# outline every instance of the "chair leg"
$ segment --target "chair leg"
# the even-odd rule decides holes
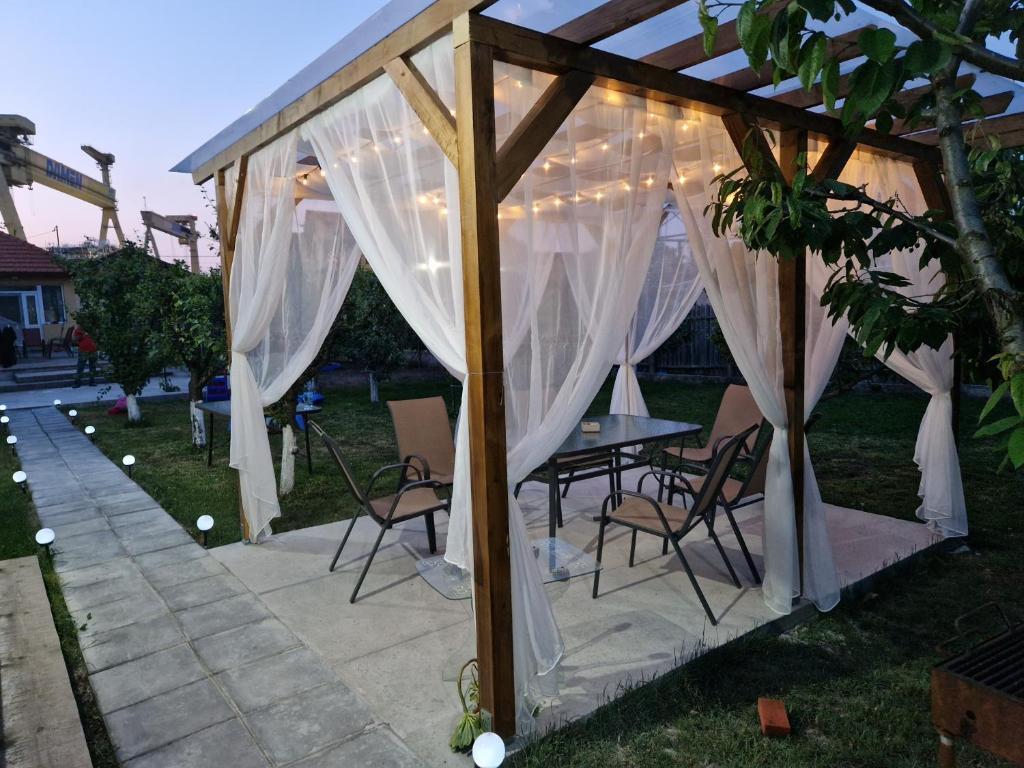
[[[357,512],[351,519],[343,538],[329,567],[329,572],[333,572],[344,547],[353,529],[359,515],[357,510]]]
[[[575,470],[570,470],[569,476],[566,481],[563,489],[562,490],[561,497],[564,499],[567,495],[575,474]]]
[[[673,536],[670,540],[678,558],[682,564],[694,590],[712,625],[717,627],[717,622],[705,597],[682,551],[677,539]]]
[[[757,584],[761,584],[761,578],[752,559],[751,555],[735,519],[731,507],[725,506],[725,513],[739,544],[742,553],[747,563],[754,581]]]
[[[629,560],[629,566],[631,569],[634,565],[635,557],[635,550],[637,538],[637,529],[633,528],[631,532],[631,538]]]
[[[713,541],[721,556],[726,566],[730,576],[734,584],[737,588],[741,588],[741,583],[718,537],[710,520],[705,517],[705,523],[708,529],[709,536]]]
[[[350,597],[350,603],[355,603],[357,594],[366,576],[371,563],[377,551],[388,528],[385,526],[381,526],[378,536],[361,572],[360,576],[356,584]]]
[[[436,537],[434,513],[428,513],[425,516],[429,550],[431,554],[436,554]]]
[[[604,537],[607,524],[607,519],[602,513],[599,529],[599,535],[596,556],[597,567],[595,571],[593,588],[592,593],[592,598],[596,599],[598,592],[599,581],[601,570]]]
[[[668,554],[668,550],[669,544],[668,538],[664,538],[663,541],[662,551],[662,555],[666,555]]]

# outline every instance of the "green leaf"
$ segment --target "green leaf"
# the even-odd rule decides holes
[[[1020,426],[1011,434],[1008,443],[1007,450],[1008,456],[1015,469],[1020,469],[1024,462],[1024,426]]]
[[[892,130],[893,124],[892,114],[886,111],[882,111],[876,116],[875,125],[876,130],[884,134],[888,134]]]
[[[879,64],[883,64],[891,60],[895,52],[896,36],[891,30],[883,28],[867,29],[863,30],[858,39],[858,44],[863,54]]]
[[[804,89],[809,91],[822,68],[827,52],[827,39],[823,32],[815,32],[805,42],[800,51],[799,58],[798,74]]]
[[[828,21],[834,13],[835,5],[834,0],[798,0],[800,6],[806,10],[811,17],[820,21]]]
[[[1017,373],[1010,379],[1010,385],[1011,397],[1018,414],[1024,417],[1024,373]]]
[[[914,74],[929,75],[940,69],[948,63],[952,54],[952,47],[936,39],[929,39],[922,41],[915,41],[908,48],[904,56],[904,64],[908,71]]]
[[[698,15],[700,23],[703,30],[703,43],[705,55],[710,59],[713,54],[719,25],[717,17],[710,15],[707,10],[706,2],[702,1],[699,5]]]
[[[1021,424],[1021,417],[1014,414],[1014,416],[1007,417],[983,426],[975,432],[974,437],[979,438],[992,436],[1014,428]]]
[[[742,44],[744,51],[747,55],[750,65],[755,71],[759,71],[767,60],[773,24],[771,17],[765,14],[754,15],[751,10],[752,19],[750,22],[751,28]]]
[[[792,62],[790,57],[789,40],[789,15],[788,10],[777,13],[773,21],[769,41],[769,49],[777,66],[787,71],[793,71]]]
[[[831,58],[824,68],[821,79],[823,98],[826,110],[830,111],[834,109],[839,89],[839,61],[835,58]]]
[[[1001,401],[1006,394],[1010,383],[1009,381],[1004,381],[994,390],[984,406],[979,416],[979,424],[984,421],[989,414]]]

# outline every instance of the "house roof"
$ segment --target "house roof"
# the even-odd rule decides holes
[[[5,277],[47,275],[62,276],[66,274],[65,270],[57,264],[52,255],[44,249],[15,237],[6,233],[0,232],[0,277]]]

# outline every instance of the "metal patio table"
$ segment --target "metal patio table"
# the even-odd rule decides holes
[[[207,434],[208,454],[207,467],[212,466],[212,461],[214,441],[214,416],[221,416],[230,419],[230,400],[215,401],[198,403],[196,407],[208,414],[208,425]],[[322,406],[301,403],[297,406],[296,413],[305,417],[322,412]],[[305,431],[305,443],[308,470],[312,475],[313,471],[310,444],[309,428]]]
[[[605,415],[584,419],[601,424],[599,432],[586,432],[578,425],[555,453],[551,455],[546,465],[547,481],[549,492],[549,537],[555,538],[557,521],[561,515],[561,497],[558,480],[559,471],[564,471],[572,466],[568,460],[608,452],[612,458],[613,469],[602,466],[584,471],[574,477],[572,481],[589,479],[613,472],[616,488],[621,489],[621,473],[631,468],[650,465],[649,461],[631,453],[623,454],[623,450],[635,445],[653,442],[667,441],[697,435],[702,431],[702,426],[698,424],[638,416],[620,415]],[[623,463],[624,454],[628,459]]]

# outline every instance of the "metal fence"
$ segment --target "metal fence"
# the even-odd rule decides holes
[[[649,358],[644,362],[642,368],[650,371],[713,377],[735,378],[738,373],[730,355],[722,350],[722,341],[714,313],[709,303],[702,297],[694,307],[680,328]]]

